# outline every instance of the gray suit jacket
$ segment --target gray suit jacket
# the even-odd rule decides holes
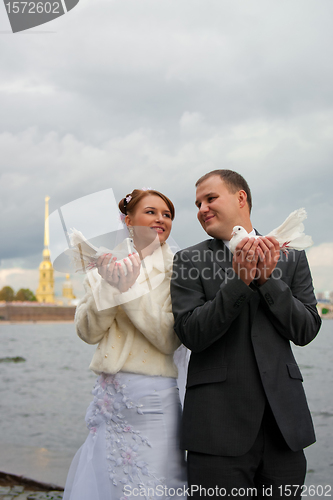
[[[232,256],[221,240],[211,239],[182,251],[175,255],[171,292],[175,322],[175,330],[182,342],[192,351],[189,365],[182,428],[182,447],[188,450],[211,454],[231,456],[242,455],[248,451],[256,438],[267,402],[270,406],[286,443],[294,451],[302,449],[315,441],[313,426],[302,383],[302,376],[291,350],[290,341],[298,345],[306,345],[316,336],[321,324],[317,311],[311,276],[305,253],[291,250],[287,258],[281,253],[280,259],[270,279],[260,288],[253,283],[247,287],[232,270]]]

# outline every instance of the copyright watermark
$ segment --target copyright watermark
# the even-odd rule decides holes
[[[168,487],[163,485],[159,485],[154,488],[133,487],[126,485],[123,490],[125,495],[123,500],[133,497],[142,497],[146,498],[163,497],[171,498],[178,497],[190,497],[194,496],[207,497],[250,497],[256,497],[258,494],[257,488],[253,487],[243,488],[231,488],[230,494],[226,488],[217,486],[206,488],[199,485],[184,486],[176,488]],[[272,496],[272,487],[262,487],[262,495]]]
[[[242,273],[247,278],[251,278],[251,280],[263,278],[267,280],[269,278],[277,280],[282,279],[283,273],[281,269],[277,267],[271,273],[264,268],[262,269],[254,268],[250,270],[244,267],[239,267],[238,272],[237,272],[232,268],[228,268],[226,271],[214,263],[216,265],[210,266],[206,266],[200,269],[196,267],[188,267],[183,265],[175,266],[172,273],[172,279],[176,280],[179,278],[183,281],[187,280],[192,281],[201,280],[205,281],[218,280],[224,281],[225,283],[236,278]]]
[[[218,486],[206,488],[199,485],[184,486],[176,488],[168,487],[164,485],[159,485],[154,488],[146,488],[142,486],[134,487],[127,485],[123,488],[124,494],[121,500],[127,500],[134,497],[152,498],[164,496],[168,498],[181,497],[222,497],[247,498],[260,496],[260,498],[266,497],[268,498],[273,497],[273,485],[263,485],[259,488],[253,487],[245,487],[233,488],[230,490]],[[317,486],[311,485],[282,485],[277,487],[275,492],[282,498],[290,497],[294,497],[299,494],[303,497],[323,497],[332,497],[332,485]]]
[[[79,2],[79,0],[33,0],[29,1],[23,0],[4,0],[6,10],[11,26],[13,33],[22,31],[44,24],[57,18],[65,14],[75,7]]]

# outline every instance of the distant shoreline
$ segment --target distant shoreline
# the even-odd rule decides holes
[[[73,321],[75,316],[76,306],[60,306],[55,304],[33,303],[29,304],[25,303],[8,303],[0,303],[0,315],[1,321],[8,322],[60,322],[62,321],[67,322]]]

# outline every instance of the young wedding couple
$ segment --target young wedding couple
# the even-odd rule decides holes
[[[312,341],[320,327],[310,272],[304,251],[291,251],[288,256],[280,252],[279,243],[272,237],[253,237],[257,234],[251,223],[251,194],[247,181],[237,173],[229,170],[215,170],[201,177],[196,184],[196,203],[199,221],[210,238],[173,256],[167,243],[175,213],[173,203],[159,191],[135,189],[119,202],[134,249],[121,264],[113,254],[103,254],[97,261],[95,269],[89,272],[85,283],[86,293],[77,308],[75,321],[78,335],[87,343],[98,345],[90,367],[98,376],[86,417],[89,436],[72,461],[63,500],[125,500],[136,497],[153,498],[193,498],[231,496],[237,498],[286,498],[292,488],[294,498],[299,498],[306,473],[306,461],[302,450],[316,440],[302,384],[302,377],[289,344],[305,345]],[[174,354],[182,343],[191,351],[182,417],[177,384],[177,370]],[[238,244],[233,255],[228,248],[234,225],[242,225],[250,235]]]

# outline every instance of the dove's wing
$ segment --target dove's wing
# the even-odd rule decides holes
[[[302,221],[306,219],[307,214],[304,208],[300,208],[290,214],[282,224],[277,228],[270,232],[267,236],[272,236],[276,238],[282,248],[287,248],[299,250],[302,250],[312,245],[313,243],[311,236],[305,235],[304,232],[304,226]]]
[[[91,256],[95,255],[98,250],[98,248],[93,245],[84,237],[82,233],[74,228],[71,230],[72,232],[70,235],[70,241],[72,246],[76,246],[80,245],[81,247],[81,251],[87,256]]]
[[[104,247],[97,248],[93,245],[85,238],[81,232],[73,228],[70,235],[70,240],[72,247],[65,251],[65,252],[70,258],[72,264],[76,272],[85,272],[87,268],[88,270],[93,267],[95,267],[96,260],[104,253],[108,253],[111,251]]]
[[[285,239],[284,238],[286,234],[288,238],[291,234],[298,233],[302,233],[304,230],[304,226],[301,222],[306,219],[307,215],[305,209],[301,208],[291,213],[281,225],[277,228],[270,232],[267,236],[273,236],[278,239],[279,238]]]

